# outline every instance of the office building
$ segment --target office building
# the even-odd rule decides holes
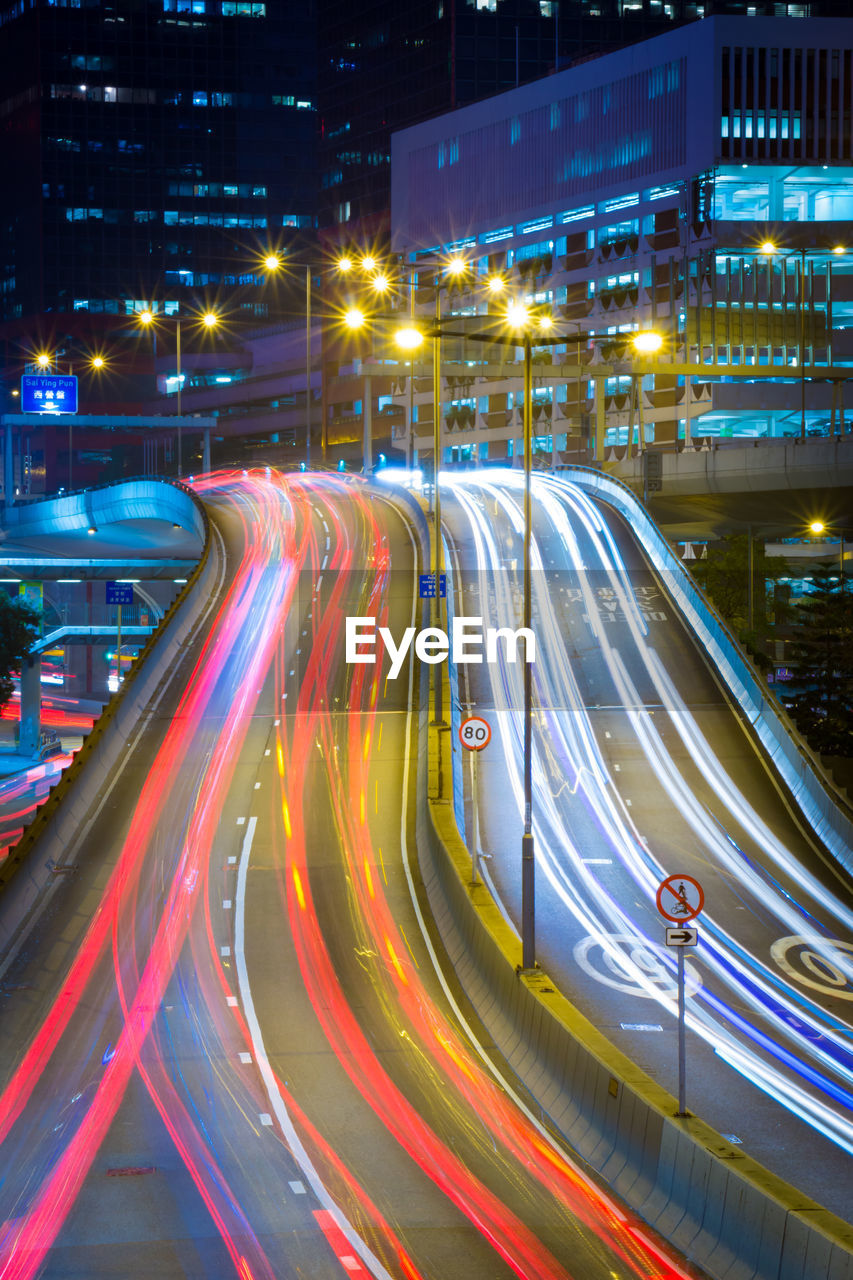
[[[415,0],[403,5],[391,0],[369,0],[356,6],[345,0],[323,0],[319,7],[318,102],[321,124],[320,157],[320,214],[323,225],[358,224],[357,234],[382,231],[389,204],[391,133],[429,118],[529,82],[590,57],[643,41],[679,26],[714,15],[814,17],[844,17],[850,13],[848,0],[814,0],[800,4],[782,0],[547,0]]]
[[[239,310],[255,321],[270,314],[283,295],[270,292],[256,259],[266,244],[284,245],[313,226],[315,215],[315,34],[311,12],[286,0],[143,0],[130,4],[91,0],[6,0],[0,14],[0,72],[3,84],[0,142],[4,195],[0,216],[0,318],[15,321],[46,313],[120,315],[153,303],[173,313],[213,304]]]
[[[537,348],[534,387],[537,448],[550,459],[601,457],[603,448],[636,439],[660,447],[699,437],[813,435],[845,430],[853,406],[845,387],[853,362],[853,20],[715,17],[706,19],[398,133],[393,140],[392,243],[427,283],[434,277],[435,255],[453,250],[471,262],[469,283],[443,297],[443,314],[462,316],[496,310],[481,288],[492,274],[503,275],[509,295],[554,312],[557,329],[579,338]],[[495,459],[517,456],[521,431],[519,386],[478,375],[473,362],[487,357],[471,343],[454,382],[445,378],[443,410],[447,457]],[[654,328],[666,340],[653,368],[624,357],[623,346],[637,328]],[[422,398],[415,406],[417,446],[430,449],[424,417],[432,412]]]

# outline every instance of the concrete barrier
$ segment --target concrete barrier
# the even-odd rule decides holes
[[[483,885],[470,886],[470,858],[456,828],[451,804],[445,799],[429,800],[424,785],[418,784],[417,853],[431,910],[456,976],[498,1048],[567,1141],[641,1218],[717,1280],[853,1280],[853,1228],[743,1153],[700,1119],[676,1117],[677,1101],[606,1039],[556,988],[545,972],[519,973],[521,945]],[[428,726],[421,697],[421,727],[427,738],[430,783],[438,773],[437,752],[446,752],[442,773],[448,779],[451,768],[449,739]]]
[[[221,571],[221,555],[201,501],[181,486],[178,503],[191,502],[195,510],[192,521],[203,537],[203,550],[198,565],[149,640],[115,696],[111,700],[55,788],[0,867],[0,955],[5,955],[36,905],[67,862],[90,809],[135,732],[149,702],[183,648],[189,644]]]
[[[559,1132],[633,1211],[714,1280],[853,1280],[853,1227],[756,1162],[697,1117],[677,1117],[677,1100],[620,1051],[558,991],[546,972],[521,973],[521,943],[482,883],[471,886],[471,860],[456,824],[452,799],[452,747],[449,734],[429,726],[429,674],[442,676],[449,697],[446,666],[422,667],[419,685],[419,741],[428,743],[426,759],[420,758],[416,823],[418,861],[431,912],[455,975],[496,1046]],[[429,537],[422,512],[400,502],[413,520],[426,563]]]

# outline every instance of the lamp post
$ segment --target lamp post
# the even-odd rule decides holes
[[[839,539],[839,574],[840,592],[843,596],[845,588],[844,561],[844,536],[847,531],[845,527],[836,525]],[[814,519],[808,526],[810,532],[816,536],[832,531],[832,525],[827,525],[822,519]]]
[[[68,491],[71,492],[73,488],[73,414],[68,414]],[[50,370],[52,366],[59,374],[59,363],[56,357],[41,351],[36,357],[35,363],[39,370],[45,372]],[[87,357],[87,368],[99,373],[106,368],[106,361],[103,355],[97,354]],[[68,375],[73,377],[73,365],[69,360],[68,365]]]
[[[532,613],[532,388],[533,347],[560,345],[573,335],[549,336],[554,320],[548,313],[536,312],[519,303],[511,303],[507,310],[503,325],[520,338],[523,351],[523,407],[524,512],[523,579],[524,674],[523,679],[523,794],[524,816],[522,840],[522,906],[521,910],[522,970],[535,969],[535,855],[532,822],[532,705],[533,701],[532,666],[527,660],[527,635],[531,631]],[[412,326],[399,330],[395,336],[398,345],[411,352],[428,336],[434,341],[434,448],[438,451],[438,386],[440,377],[439,344],[440,336],[460,337],[482,342],[507,344],[507,336],[492,332],[452,332],[438,322],[434,330],[425,334]],[[652,354],[660,350],[663,339],[654,331],[640,330],[630,340],[638,354]],[[436,482],[434,555],[436,598],[438,604],[440,552],[440,495]],[[436,692],[435,723],[441,724],[440,694]],[[499,293],[502,289],[489,283],[490,293]],[[478,321],[487,322],[491,317],[479,316]],[[579,333],[575,337],[579,344],[584,336]],[[436,677],[436,691],[442,682]]]
[[[176,348],[177,417],[177,477],[182,478],[182,379],[181,356],[181,317],[178,312],[175,316]],[[137,320],[145,328],[152,327],[156,344],[156,325],[164,319],[152,309],[147,308],[138,313]],[[211,331],[221,322],[218,313],[209,310],[196,319],[207,331]]]
[[[798,355],[800,370],[800,441],[806,441],[806,383],[805,360],[806,350],[805,327],[806,305],[805,289],[806,259],[810,249],[803,247],[795,247],[782,254],[783,259],[797,254],[800,260],[798,300],[799,304],[799,346]],[[770,257],[778,255],[780,251],[778,246],[772,241],[766,240],[760,247],[762,253]],[[838,257],[846,252],[845,246],[835,245],[830,252]]]

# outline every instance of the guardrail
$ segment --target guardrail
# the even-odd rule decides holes
[[[665,588],[692,631],[698,637],[771,761],[814,831],[840,865],[853,872],[853,823],[841,807],[844,797],[803,742],[778,701],[763,684],[731,634],[632,491],[619,480],[588,468],[572,467],[562,471],[555,485],[568,481],[595,495],[626,517],[656,572],[665,575]]]
[[[3,528],[23,536],[86,533],[90,527],[98,528],[111,523],[133,519],[157,519],[179,525],[203,541],[206,536],[206,525],[200,513],[201,508],[191,489],[179,482],[149,478],[138,478],[109,485],[94,487],[15,506],[0,508]]]
[[[63,866],[93,799],[117,761],[169,663],[173,661],[190,636],[218,572],[218,557],[213,553],[207,514],[199,498],[181,485],[180,497],[193,503],[204,546],[198,565],[146,644],[117,693],[112,697],[61,779],[0,867],[0,893],[3,897],[3,909],[0,913],[0,950],[2,954],[53,877]],[[168,482],[158,481],[160,487],[171,487]]]
[[[715,1280],[853,1280],[853,1227],[750,1158],[698,1118],[677,1116],[678,1101],[620,1051],[559,992],[545,971],[521,972],[521,943],[482,883],[470,884],[470,857],[457,826],[451,796],[452,755],[450,737],[429,724],[429,670],[422,665],[418,684],[420,742],[428,742],[426,762],[420,759],[416,821],[418,861],[431,911],[455,975],[503,1056],[565,1139],[637,1214]],[[756,714],[767,698],[734,642],[646,516],[647,543],[676,570],[686,615],[698,619],[736,686],[741,688]],[[633,522],[643,511],[623,485],[594,472],[585,473],[609,488]],[[428,546],[428,531],[421,511],[416,522],[423,549]],[[432,666],[431,673],[444,679],[447,695],[451,686],[444,666]],[[440,793],[441,778],[447,780],[445,795]]]

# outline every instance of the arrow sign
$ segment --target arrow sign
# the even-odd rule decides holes
[[[697,946],[698,942],[698,928],[687,928],[667,927],[666,932],[666,946],[671,947]]]

